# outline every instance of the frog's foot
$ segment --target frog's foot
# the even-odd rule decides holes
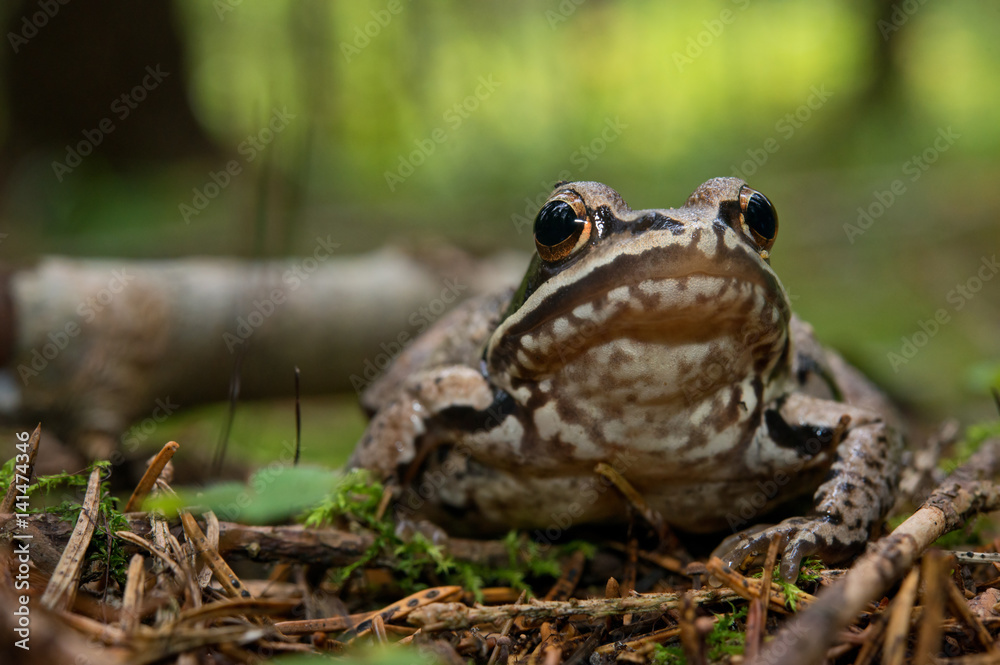
[[[736,569],[747,565],[762,564],[772,542],[778,539],[781,556],[780,575],[784,581],[792,583],[797,579],[802,561],[809,556],[817,556],[829,563],[840,561],[866,541],[867,533],[859,533],[854,529],[838,524],[829,516],[789,518],[778,524],[754,531],[739,533],[723,542],[713,554],[719,556],[725,564]]]
[[[863,548],[892,505],[899,468],[899,452],[902,447],[902,437],[876,414],[844,404],[793,394],[784,401],[780,412],[767,422],[769,434],[795,447],[797,439],[806,453],[813,446],[821,448],[823,438],[836,445],[834,459],[826,479],[813,494],[814,512],[808,517],[792,518],[741,539],[724,549],[723,561],[733,566],[740,566],[749,560],[759,562],[765,555],[771,543],[777,541],[782,555],[780,573],[784,580],[792,582],[796,579],[802,559],[816,554],[828,564],[838,562]],[[824,434],[811,439],[814,433],[820,431]]]

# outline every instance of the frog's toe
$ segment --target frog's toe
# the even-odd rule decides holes
[[[780,575],[786,582],[794,582],[798,575],[802,560],[809,556],[823,552],[824,545],[813,527],[816,526],[817,520],[801,517],[788,519],[778,524],[750,534],[738,534],[738,542],[727,541],[723,546],[729,544],[728,551],[720,557],[724,563],[733,568],[741,568],[745,565],[762,564],[772,542],[778,540],[781,556]]]
[[[782,580],[788,583],[794,583],[798,577],[802,561],[806,558],[820,553],[823,548],[815,534],[807,531],[799,531],[787,545],[781,559],[780,574]]]

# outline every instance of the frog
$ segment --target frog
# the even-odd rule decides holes
[[[730,567],[759,562],[775,540],[781,555],[780,576],[794,581],[805,557],[817,556],[830,565],[852,557],[872,539],[893,503],[904,442],[903,425],[891,401],[863,374],[818,341],[812,327],[792,313],[789,296],[770,263],[779,220],[771,200],[739,178],[721,177],[705,182],[678,208],[632,210],[616,190],[597,182],[559,182],[539,210],[533,226],[535,249],[522,282],[467,301],[437,321],[406,349],[361,399],[372,418],[347,467],[365,468],[393,489],[400,519],[426,519],[451,533],[484,536],[515,528],[556,535],[575,525],[615,524],[634,519],[633,502],[598,470],[603,463],[673,530],[698,534],[731,531],[717,552]],[[807,508],[772,525],[766,515],[801,503]]]

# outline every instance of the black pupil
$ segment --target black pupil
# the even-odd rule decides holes
[[[534,234],[536,241],[545,246],[552,247],[564,241],[580,230],[577,215],[572,206],[564,201],[554,201],[546,204],[539,212],[534,224]]]
[[[746,206],[745,219],[750,228],[762,237],[769,240],[774,237],[776,230],[776,220],[773,208],[770,203],[764,196],[759,193],[753,193],[749,199]]]

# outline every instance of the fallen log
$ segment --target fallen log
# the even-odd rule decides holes
[[[391,249],[356,257],[339,257],[332,238],[317,238],[314,254],[302,258],[254,263],[228,259],[200,258],[162,261],[43,259],[36,266],[6,274],[0,281],[0,420],[13,423],[44,421],[55,433],[92,459],[110,458],[128,425],[149,416],[159,420],[181,408],[227,399],[233,374],[238,372],[240,399],[292,396],[294,367],[300,367],[302,395],[362,390],[403,346],[458,301],[517,282],[525,260],[515,253],[480,262],[454,249],[421,259]]]

